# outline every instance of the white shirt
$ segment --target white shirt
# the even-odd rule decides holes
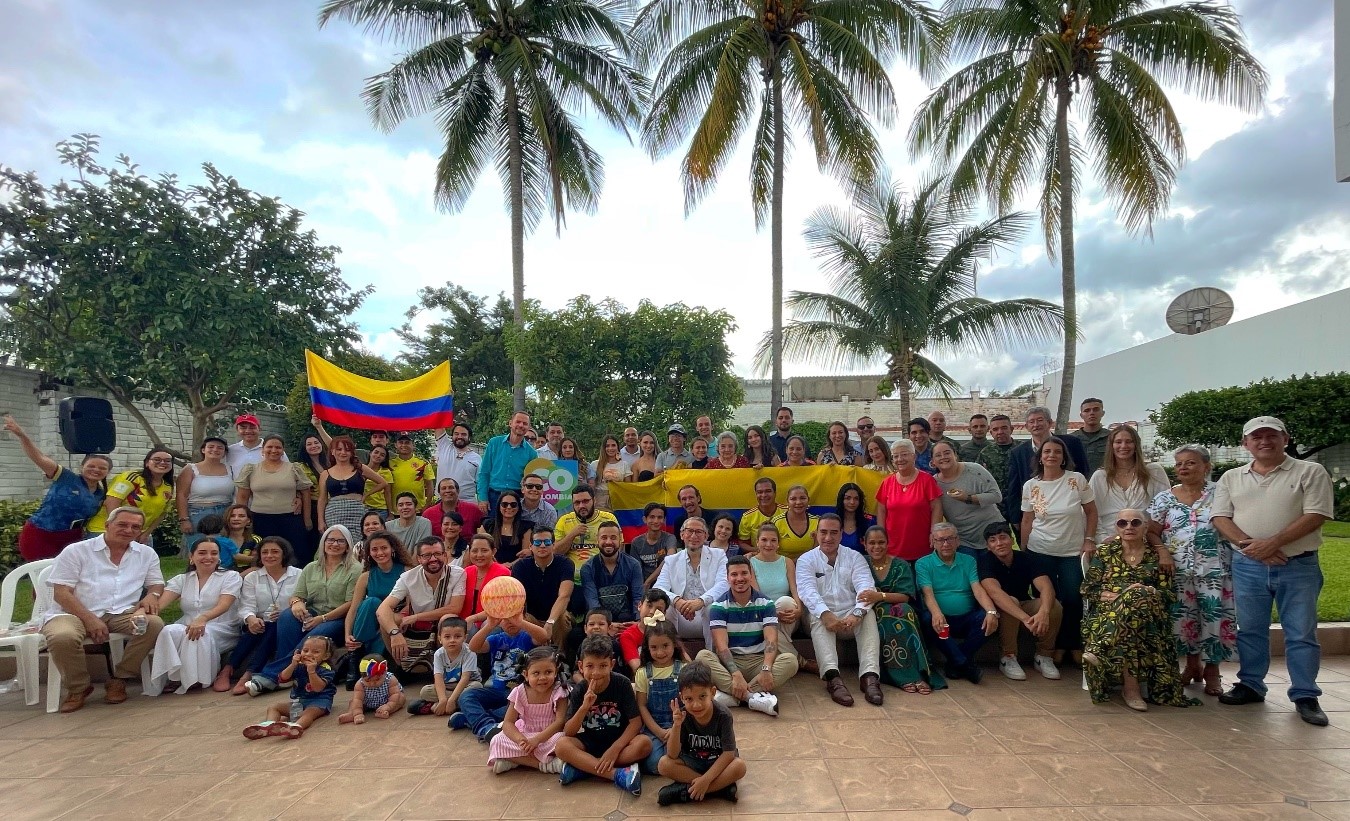
[[[866,609],[871,606],[858,599],[863,591],[875,589],[875,582],[863,554],[841,546],[832,565],[818,546],[797,557],[795,568],[798,594],[807,612],[819,619],[827,610],[842,619],[858,608]]]
[[[244,577],[239,595],[239,615],[241,622],[251,616],[255,616],[264,620],[274,620],[281,609],[286,609],[300,575],[300,568],[286,565],[284,574],[280,580],[273,579],[265,569],[258,569]]]
[[[413,613],[420,613],[432,610],[435,599],[435,587],[427,582],[423,568],[416,567],[404,572],[396,582],[389,597],[396,600],[407,600]],[[443,572],[451,575],[444,604],[448,604],[455,596],[464,596],[466,588],[465,570],[448,563]]]
[[[204,585],[200,585],[196,571],[175,576],[167,582],[165,589],[179,595],[182,615],[180,623],[187,624],[218,605],[221,596],[229,595],[235,598],[235,605],[214,619],[214,623],[223,628],[237,630],[241,621],[238,612],[238,600],[243,580],[238,572],[231,570],[219,571],[212,574]]]
[[[1145,468],[1149,476],[1148,484],[1142,488],[1136,479],[1125,489],[1107,478],[1105,471],[1101,468],[1094,472],[1089,482],[1098,511],[1097,531],[1094,537],[1098,543],[1104,543],[1116,535],[1115,523],[1121,511],[1127,509],[1139,510],[1146,520],[1146,511],[1155,497],[1170,488],[1171,483],[1163,467],[1156,463],[1146,463]]]
[[[438,487],[441,480],[448,478],[455,480],[459,488],[459,498],[463,501],[476,502],[477,480],[479,470],[481,466],[481,455],[468,447],[462,451],[456,448],[449,434],[444,434],[436,440],[436,482]]]
[[[543,445],[543,446],[536,448],[538,457],[550,460],[556,461],[560,458],[556,455],[548,444]]]
[[[261,437],[256,446],[249,448],[241,441],[231,444],[227,448],[225,462],[229,467],[232,476],[238,476],[245,465],[252,464],[257,464],[261,462],[262,458],[263,439]],[[289,461],[288,457],[283,453],[281,461]]]
[[[1096,500],[1088,481],[1079,473],[1067,470],[1058,480],[1029,479],[1023,486],[1021,507],[1023,512],[1033,512],[1033,521],[1025,548],[1045,555],[1060,557],[1079,556],[1085,539],[1086,517],[1082,505]]]
[[[704,590],[699,597],[708,605],[722,597],[730,587],[726,575],[727,552],[719,548],[705,546],[701,550],[700,564],[696,574],[689,560],[688,550],[683,548],[665,557],[658,577],[653,587],[664,590],[670,597],[673,603],[676,598],[693,598],[689,585],[695,576]]]
[[[640,445],[637,449],[630,453],[625,447],[621,447],[619,454],[621,460],[629,467],[642,455]]]
[[[116,615],[131,612],[143,597],[145,588],[164,584],[158,555],[149,546],[133,541],[118,564],[113,563],[103,533],[95,537],[71,544],[62,550],[58,556],[47,579],[48,586],[62,585],[73,588],[77,599],[96,616]],[[68,613],[54,600],[44,616],[44,623],[55,616]]]

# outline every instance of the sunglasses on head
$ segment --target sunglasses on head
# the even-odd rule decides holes
[[[1116,525],[1118,528],[1133,527],[1137,527],[1142,526],[1143,522],[1140,518],[1126,519],[1121,518],[1116,521]]]

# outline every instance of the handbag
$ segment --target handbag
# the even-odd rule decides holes
[[[399,665],[402,672],[417,675],[433,675],[433,657],[438,645],[434,623],[428,630],[413,624],[404,629],[403,633],[407,648],[407,652]],[[450,568],[446,567],[436,587],[433,599],[432,609],[438,609],[444,606],[447,600],[451,573]]]

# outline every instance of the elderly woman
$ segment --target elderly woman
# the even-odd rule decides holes
[[[986,550],[984,531],[987,525],[1004,522],[1000,506],[1003,497],[999,486],[987,469],[976,463],[959,461],[953,444],[945,439],[934,444],[931,451],[931,465],[937,469],[936,482],[942,491],[941,502],[944,518],[956,527],[960,540],[960,550],[976,558]]]
[[[827,444],[818,454],[816,461],[820,465],[833,464],[848,466],[854,465],[857,455],[850,440],[848,428],[843,422],[835,421],[830,423],[827,429]]]
[[[353,538],[343,525],[333,525],[325,530],[320,541],[320,555],[303,569],[294,590],[280,613],[277,630],[277,651],[272,660],[246,684],[249,695],[254,696],[277,689],[280,674],[291,662],[293,653],[311,636],[324,636],[336,642],[343,637],[345,619],[362,566],[354,559]]]
[[[243,626],[237,644],[220,676],[227,680],[236,669],[244,671],[232,692],[237,696],[247,693],[247,681],[275,655],[278,619],[290,598],[300,575],[300,569],[293,566],[292,546],[282,537],[264,537],[257,551],[260,568],[244,577],[239,598],[238,614]],[[221,681],[218,677],[215,689],[220,689]]]
[[[64,469],[38,448],[11,415],[5,415],[3,428],[17,439],[26,456],[40,469],[51,484],[37,510],[24,523],[18,538],[18,551],[25,561],[55,558],[65,546],[85,538],[84,522],[102,508],[106,491],[106,479],[112,467],[111,459],[104,455],[92,454],[85,456],[78,471]]]
[[[884,478],[876,494],[876,524],[886,529],[890,554],[913,563],[932,550],[930,538],[931,527],[942,519],[941,491],[932,476],[916,467],[916,452],[913,443],[907,439],[900,439],[892,446],[892,460],[895,471]]]
[[[1109,688],[1120,684],[1126,707],[1141,712],[1148,710],[1140,687],[1147,686],[1149,702],[1175,706],[1191,706],[1195,702],[1185,695],[1178,672],[1170,609],[1176,600],[1170,576],[1160,570],[1156,551],[1148,545],[1145,536],[1147,523],[1141,510],[1126,507],[1118,515],[1115,538],[1098,546],[1082,586],[1082,595],[1089,608],[1082,628],[1086,641],[1083,659],[1092,701],[1099,703],[1109,700]]]
[[[1113,524],[1119,512],[1126,508],[1146,510],[1159,493],[1166,491],[1171,484],[1161,464],[1144,461],[1140,436],[1134,428],[1124,425],[1112,430],[1107,439],[1103,466],[1091,475],[1090,482],[1099,515],[1095,542],[1105,542],[1114,536]],[[1166,551],[1160,551],[1164,567],[1171,565],[1171,555]]]
[[[723,469],[748,468],[752,466],[750,460],[744,455],[737,453],[738,442],[735,434],[730,431],[724,431],[717,436],[714,456],[710,457],[705,469]]]
[[[1203,680],[1206,695],[1222,694],[1219,664],[1233,658],[1236,648],[1236,616],[1231,569],[1231,553],[1211,523],[1210,510],[1216,485],[1211,479],[1210,453],[1200,445],[1187,445],[1175,451],[1175,469],[1179,484],[1155,496],[1148,510],[1151,533],[1161,538],[1174,560],[1177,600],[1171,613],[1178,654],[1186,655],[1186,666],[1181,675],[1182,684]]]
[[[176,601],[181,601],[182,617],[176,622],[165,626],[158,636],[153,653],[151,677],[145,688],[146,694],[152,696],[173,690],[182,695],[192,688],[214,684],[219,692],[229,687],[230,669],[219,669],[220,656],[233,648],[238,637],[240,623],[235,605],[242,587],[242,578],[236,571],[221,567],[220,545],[213,537],[205,536],[194,545],[189,556],[188,571],[169,579],[160,601],[161,609]]]

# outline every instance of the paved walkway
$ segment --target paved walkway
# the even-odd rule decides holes
[[[749,769],[738,805],[718,801],[660,809],[655,798],[665,779],[647,776],[644,796],[635,799],[598,780],[560,788],[555,777],[518,770],[496,777],[486,769],[486,749],[464,733],[449,733],[441,719],[400,717],[354,727],[326,718],[301,740],[244,740],[239,729],[262,717],[265,699],[196,693],[153,700],[136,695],[121,707],[102,704],[100,689],[79,714],[49,716],[14,695],[0,696],[0,790],[7,819],[311,818],[324,819],[630,818],[681,815],[745,819],[883,819],[901,821],[1008,819],[1350,819],[1350,656],[1327,659],[1321,675],[1333,727],[1319,730],[1300,722],[1280,692],[1267,704],[1224,708],[1208,697],[1204,707],[1132,713],[1118,703],[1092,706],[1072,669],[1061,682],[1008,682],[993,670],[979,687],[958,681],[951,690],[923,697],[888,688],[883,709],[862,702],[850,710],[833,705],[817,680],[799,675],[783,693],[781,719],[737,710],[737,736]]]

